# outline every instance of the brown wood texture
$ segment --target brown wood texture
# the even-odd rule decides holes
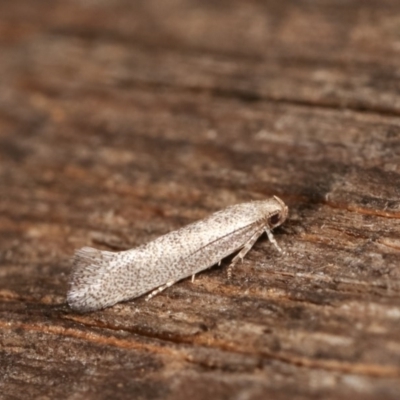
[[[325,1],[83,0],[17,0],[0,2],[0,399],[240,399],[398,399],[400,395],[400,3],[396,0]],[[290,206],[290,218],[274,235],[288,255],[280,257],[265,237],[259,240],[229,281],[225,272],[230,259],[199,275],[194,283],[184,280],[147,302],[142,297],[89,315],[73,313],[65,303],[73,250],[85,245],[111,250],[132,248],[234,203],[268,197],[277,194]]]

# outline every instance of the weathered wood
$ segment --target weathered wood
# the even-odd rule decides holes
[[[400,157],[399,36],[400,6],[397,1],[217,1],[43,1],[16,0],[0,3],[0,397],[6,399],[252,399],[285,398],[397,399],[400,391]],[[96,313],[78,315],[65,304],[72,251],[84,245],[117,250],[135,246],[234,203],[263,198],[277,193],[290,207],[290,219],[274,235],[289,254],[281,258],[266,239],[259,240],[228,282],[225,271],[229,260],[199,275],[194,283],[182,281],[146,303],[143,297]]]

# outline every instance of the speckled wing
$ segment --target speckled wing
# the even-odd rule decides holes
[[[164,235],[153,241],[134,249],[116,253],[85,247],[76,252],[73,261],[75,268],[71,281],[71,286],[68,296],[68,303],[74,309],[80,311],[90,311],[106,307],[121,301],[137,297],[168,282],[175,282],[212,266],[225,257],[240,249],[252,236],[266,225],[266,218],[271,212],[276,211],[276,206],[267,201],[239,204],[218,212],[205,219]]]

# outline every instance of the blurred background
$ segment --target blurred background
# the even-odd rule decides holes
[[[5,399],[46,398],[90,399],[225,399],[306,398],[397,399],[400,388],[400,200],[400,3],[395,0],[198,1],[192,0],[139,1],[125,0],[17,0],[0,2],[0,389]],[[280,258],[265,238],[259,240],[242,264],[237,267],[231,282],[225,277],[229,259],[200,275],[194,284],[183,280],[147,303],[141,298],[89,315],[74,314],[65,303],[73,250],[86,245],[108,250],[124,250],[146,242],[234,203],[265,198],[276,194],[290,206],[290,218],[274,235],[288,254]]]

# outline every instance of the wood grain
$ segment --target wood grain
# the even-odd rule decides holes
[[[397,399],[400,391],[400,100],[399,91],[400,5],[395,0],[343,1],[172,1],[44,1],[0,2],[0,398],[9,399],[263,399]],[[274,235],[288,254],[282,258],[264,238],[259,240],[229,281],[225,275],[229,260],[199,275],[194,283],[184,280],[147,302],[142,298],[91,314],[74,314],[65,303],[73,249],[86,245],[111,250],[126,249],[148,241],[234,203],[267,197],[276,194],[290,206],[290,218]]]

